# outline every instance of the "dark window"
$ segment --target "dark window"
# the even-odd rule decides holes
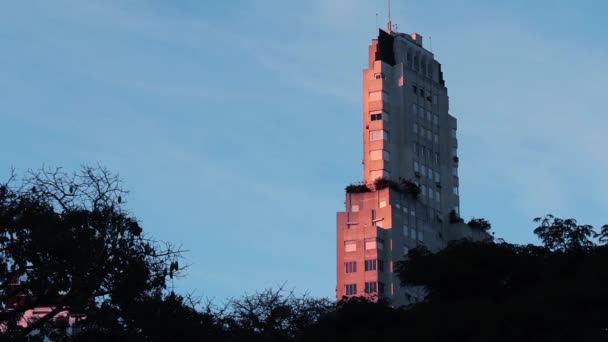
[[[377,283],[375,282],[366,282],[365,285],[365,293],[376,293],[377,291]]]
[[[346,291],[346,295],[355,295],[357,292],[357,288],[356,284],[346,284],[345,287]]]
[[[382,113],[377,113],[379,114],[371,114],[371,121],[375,121],[382,120]]]
[[[413,92],[416,94],[418,90],[417,86],[414,84],[413,83],[412,88]]]
[[[352,273],[356,272],[356,262],[352,261],[353,262],[346,262],[345,265],[345,269],[346,273]]]
[[[421,97],[422,95],[424,98],[424,90],[423,89],[419,89],[419,93]]]
[[[371,259],[373,260],[365,260],[365,271],[373,271],[377,269],[377,260],[375,259]]]
[[[385,285],[381,282],[378,282],[378,291],[380,294],[384,294],[385,289]]]
[[[378,271],[383,272],[384,270],[384,262],[381,260],[376,261],[378,262]]]

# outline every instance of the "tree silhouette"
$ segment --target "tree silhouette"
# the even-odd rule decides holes
[[[14,172],[9,180],[0,186],[0,302],[4,303],[0,315],[0,325],[4,331],[15,336],[24,336],[33,331],[50,330],[49,335],[66,325],[56,325],[60,313],[68,311],[72,316],[95,317],[102,311],[126,314],[131,305],[147,298],[161,298],[168,278],[176,276],[181,272],[177,262],[181,252],[169,244],[162,244],[147,237],[136,219],[124,208],[126,191],[122,189],[120,179],[105,168],[84,166],[79,172],[69,174],[60,169],[45,169],[27,172],[22,182],[17,182]],[[24,320],[24,313],[38,307],[52,307],[51,311],[33,320]],[[128,325],[129,320],[123,320],[123,325]]]

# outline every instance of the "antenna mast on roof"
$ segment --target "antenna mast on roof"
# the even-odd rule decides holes
[[[391,33],[392,28],[391,15],[391,4],[390,0],[388,0],[388,21],[387,28],[388,33]]]

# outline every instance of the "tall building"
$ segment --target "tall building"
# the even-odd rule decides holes
[[[470,228],[460,220],[459,197],[457,121],[449,112],[449,99],[441,65],[423,45],[423,37],[417,33],[409,34],[395,32],[381,30],[369,47],[369,66],[363,72],[363,183],[346,187],[345,212],[337,212],[337,297],[371,295],[389,299],[393,305],[403,305],[423,299],[423,289],[401,287],[399,279],[393,272],[394,263],[404,259],[410,249],[421,244],[433,251],[445,247],[449,240],[463,238],[482,239],[487,236],[484,232]]]

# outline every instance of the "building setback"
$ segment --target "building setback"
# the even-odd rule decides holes
[[[379,35],[369,47],[369,67],[363,71],[363,142],[364,186],[347,188],[344,212],[337,212],[337,297],[370,295],[388,299],[394,306],[405,305],[422,299],[424,294],[421,288],[401,287],[398,277],[393,272],[394,263],[403,259],[410,249],[422,244],[432,251],[445,247],[448,241],[461,238],[484,239],[488,234],[471,228],[460,220],[458,164],[457,120],[449,113],[449,99],[441,66],[432,53],[423,47],[423,37],[416,33],[410,34],[379,30]],[[394,181],[390,185],[377,183],[378,179]]]

